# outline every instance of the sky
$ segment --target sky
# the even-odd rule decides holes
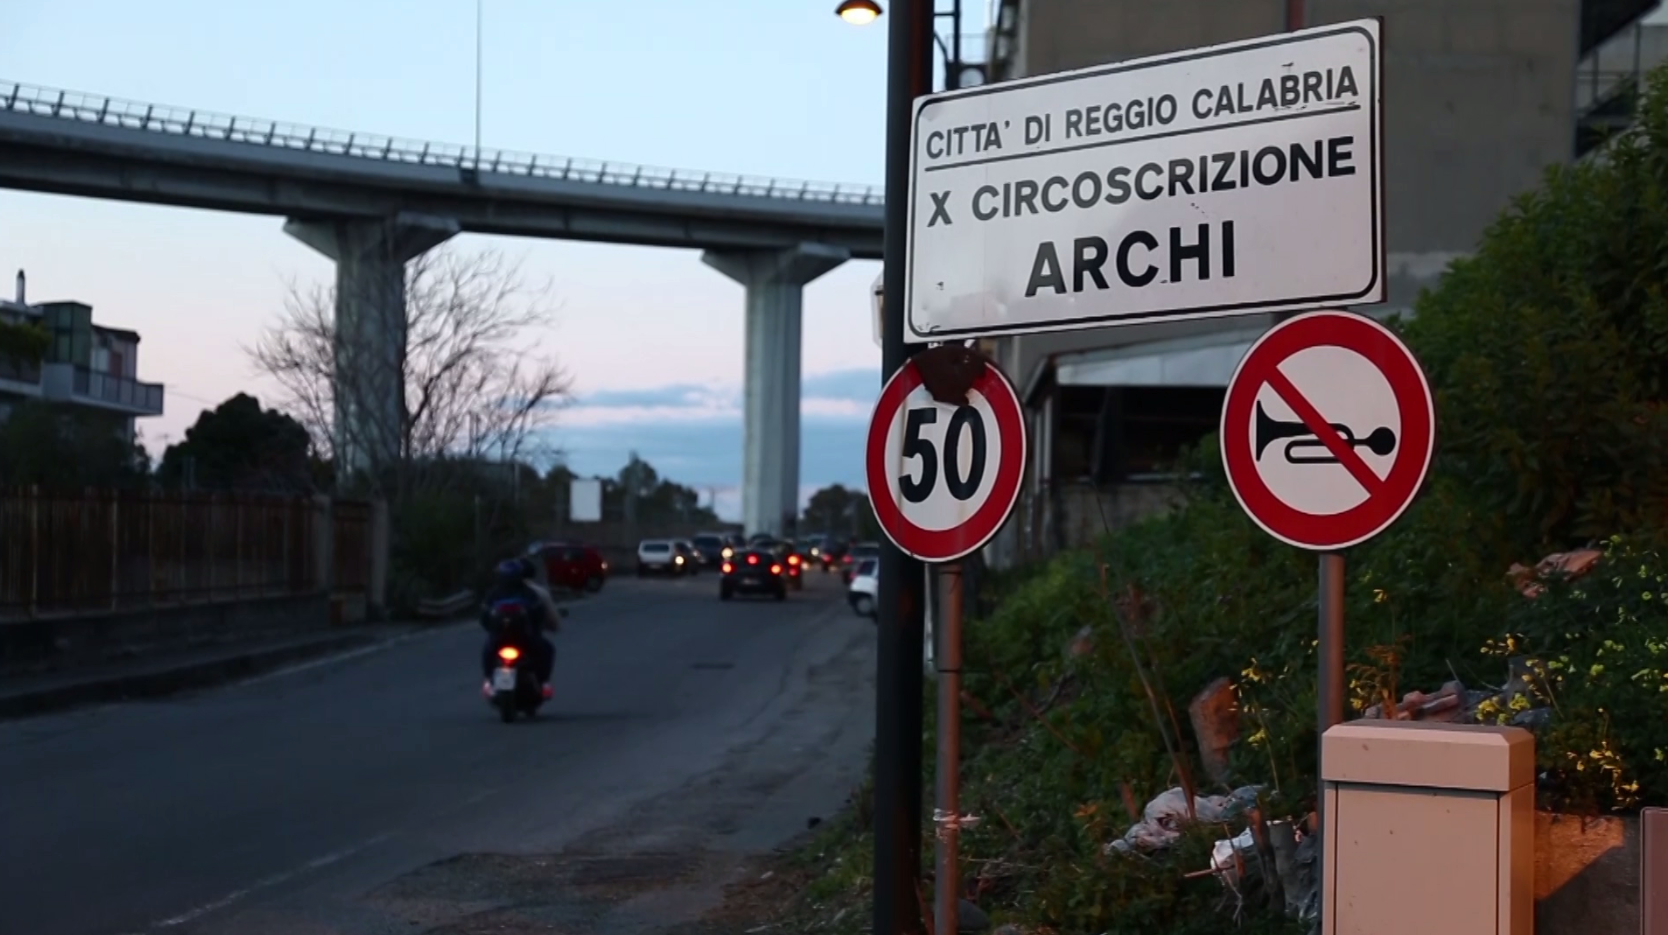
[[[883,179],[885,26],[851,27],[833,15],[834,0],[732,0],[719,4],[672,0],[483,0],[481,122],[484,147],[669,167],[874,185]],[[475,0],[296,0],[266,4],[197,0],[1,0],[0,80],[193,109],[444,143],[470,143],[475,133]],[[701,263],[695,251],[462,235],[454,241],[462,250],[496,247],[520,262],[529,281],[551,281],[556,324],[540,338],[574,378],[574,397],[552,439],[580,474],[615,474],[633,449],[670,478],[710,493],[725,518],[738,518],[741,473],[742,289]],[[282,219],[0,191],[0,271],[27,270],[30,301],[74,299],[93,305],[95,322],[140,331],[139,378],[166,385],[166,416],[140,422],[146,443],[156,449],[179,439],[202,410],[241,390],[276,404],[279,392],[254,371],[244,350],[279,313],[289,286],[333,281],[331,263],[281,232]],[[833,482],[862,486],[862,437],[879,383],[879,351],[871,336],[869,293],[880,264],[852,261],[805,288],[802,495]],[[983,14],[983,2],[967,0],[970,17]]]

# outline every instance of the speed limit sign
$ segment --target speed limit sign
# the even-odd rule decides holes
[[[912,359],[885,383],[871,420],[866,455],[868,488],[875,515],[884,532],[905,553],[923,562],[952,562],[982,547],[1000,530],[1012,511],[1021,488],[1026,454],[1025,422],[1017,392],[993,363],[987,363],[962,402],[952,404],[936,401],[924,385],[920,370]]]

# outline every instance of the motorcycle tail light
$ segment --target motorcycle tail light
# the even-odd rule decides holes
[[[506,662],[512,662],[518,659],[520,655],[520,651],[513,647],[503,647],[498,652],[498,656]]]

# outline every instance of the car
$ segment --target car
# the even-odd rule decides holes
[[[786,568],[788,584],[795,589],[802,589],[804,585],[804,572],[806,565],[804,557],[792,542],[784,540],[762,540],[752,548],[768,551],[777,557]]]
[[[828,537],[823,542],[816,558],[820,563],[825,573],[830,573],[843,567],[843,560],[850,547],[850,543],[835,537]]]
[[[722,534],[714,533],[699,533],[690,540],[691,545],[708,566],[718,566],[725,557],[723,553],[728,543]]]
[[[852,583],[855,567],[865,558],[879,558],[879,544],[874,542],[860,542],[852,545],[850,549],[846,552],[842,561],[842,580],[848,586]]]
[[[707,560],[695,547],[690,540],[677,539],[672,542],[678,553],[685,558],[685,567],[689,574],[696,574],[707,565]]]
[[[767,594],[779,601],[786,600],[789,585],[786,566],[776,554],[768,550],[753,548],[736,552],[720,566],[721,574],[719,595],[721,600],[731,600],[736,594]]]
[[[608,578],[609,566],[602,554],[593,547],[579,543],[565,542],[539,542],[529,548],[528,557],[536,559],[541,566],[545,582],[551,587],[595,593],[601,590]]]
[[[865,558],[858,562],[847,590],[848,602],[856,614],[873,619],[877,618],[878,603],[878,558]]]
[[[640,577],[653,573],[666,573],[680,576],[690,570],[690,559],[670,540],[659,539],[640,541],[637,552],[637,572]]]
[[[823,564],[823,556],[828,539],[823,536],[814,536],[800,539],[796,544],[796,549],[804,558],[808,566]]]

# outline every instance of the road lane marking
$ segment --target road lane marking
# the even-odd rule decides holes
[[[177,927],[226,908],[255,893],[275,887],[308,873],[328,867],[388,839],[390,835],[382,834],[345,849],[335,851],[309,861],[294,869],[266,877],[249,886],[232,892],[218,899],[185,912],[154,923],[148,928],[147,932],[157,932]]]

